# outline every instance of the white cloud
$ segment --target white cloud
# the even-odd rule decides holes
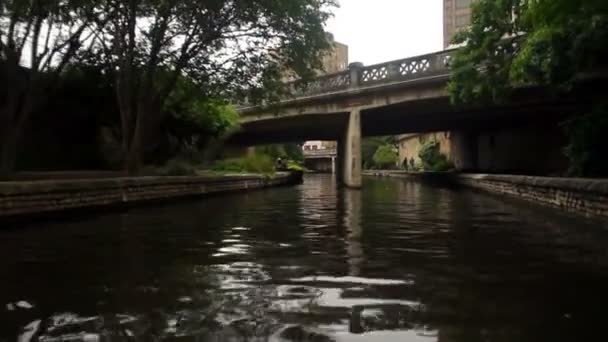
[[[443,49],[443,0],[339,0],[341,7],[335,10],[335,17],[328,22],[327,30],[333,34],[336,40],[349,46],[350,62],[362,62],[367,65],[438,51]]]

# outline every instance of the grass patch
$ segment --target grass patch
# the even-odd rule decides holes
[[[251,173],[270,174],[274,174],[275,170],[273,161],[270,156],[257,154],[255,155],[249,156],[242,158],[235,158],[218,161],[212,166],[211,170],[216,172],[225,173]]]

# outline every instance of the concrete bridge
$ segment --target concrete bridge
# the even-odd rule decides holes
[[[288,85],[291,96],[271,105],[240,107],[242,130],[232,138],[231,142],[242,146],[312,140],[333,140],[338,142],[338,175],[348,187],[360,187],[362,170],[361,153],[361,139],[365,136],[392,135],[425,132],[452,131],[452,149],[457,155],[455,162],[457,168],[463,170],[475,168],[475,153],[470,132],[506,126],[525,121],[556,122],[563,119],[572,110],[580,107],[581,96],[556,96],[541,88],[523,88],[516,91],[505,105],[481,104],[474,106],[455,106],[451,104],[446,88],[449,78],[449,69],[454,50],[447,50],[435,53],[368,66],[353,62],[347,71],[320,77],[307,83],[295,82]]]
[[[319,172],[328,172],[335,173],[336,169],[337,150],[333,148],[328,149],[314,150],[303,150],[304,164],[307,169]]]

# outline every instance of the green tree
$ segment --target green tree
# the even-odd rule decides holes
[[[5,85],[0,90],[0,177],[6,177],[14,172],[18,151],[24,130],[34,112],[41,109],[46,103],[49,97],[58,88],[62,73],[91,38],[90,26],[93,21],[104,22],[104,15],[98,11],[94,1],[78,0],[2,0],[0,4],[0,82]]]
[[[450,170],[452,166],[448,159],[445,155],[440,152],[440,143],[436,141],[432,140],[427,142],[423,144],[419,152],[419,157],[421,160],[423,169],[426,171],[440,172],[444,172]]]
[[[455,36],[454,44],[465,44],[456,54],[452,62],[452,76],[448,87],[453,103],[464,103],[489,101],[496,102],[504,101],[515,86],[528,85],[545,85],[558,91],[570,89],[577,78],[592,71],[605,69],[608,65],[608,1],[602,0],[479,0],[474,3],[471,27]],[[603,104],[591,115],[582,115],[567,122],[565,126],[570,140],[565,152],[570,160],[572,173],[578,175],[608,174],[608,167],[604,166],[601,146],[603,141],[596,132],[608,130],[606,117],[608,113]],[[597,137],[592,142],[589,137]]]
[[[398,154],[394,145],[381,145],[376,151],[373,157],[374,164],[377,168],[384,169],[393,169],[397,166],[398,160]]]
[[[126,169],[131,173],[137,173],[143,162],[143,148],[147,132],[160,122],[161,111],[180,78],[187,77],[199,87],[205,97],[238,99],[251,89],[267,88],[277,83],[282,70],[288,68],[300,75],[306,75],[320,66],[320,55],[328,45],[323,26],[335,4],[333,0],[297,0],[283,1],[249,0],[162,1],[148,0],[128,0],[124,1],[102,0],[99,5],[109,13],[110,22],[99,22],[97,38],[93,58],[105,63],[114,75],[121,119],[123,147],[126,158]]]
[[[210,140],[219,138],[226,132],[238,126],[239,115],[235,108],[222,99],[206,97],[202,91],[192,82],[186,78],[180,78],[174,90],[168,98],[163,109],[163,114],[168,117],[166,121],[169,132],[178,142],[181,149],[193,153],[200,152],[208,144]]]
[[[392,136],[384,136],[382,137],[374,137],[364,138],[362,142],[362,157],[363,167],[366,169],[376,168],[379,166],[375,164],[374,157],[375,154],[380,147],[384,145],[391,145],[398,149],[398,145],[396,137]]]
[[[256,148],[256,152],[269,156],[275,160],[280,157],[281,158],[291,160],[298,162],[303,162],[304,158],[301,145],[291,143],[293,144],[280,144],[260,146]]]

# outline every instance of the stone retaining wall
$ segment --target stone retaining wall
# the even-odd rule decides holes
[[[386,171],[376,171],[367,173],[367,175],[396,177],[420,180],[429,180],[445,182],[461,185],[495,194],[504,195],[541,204],[548,205],[587,216],[601,217],[608,218],[608,179],[555,178],[546,177],[504,175],[474,174],[438,173],[413,173]]]
[[[595,216],[608,217],[608,180],[556,178],[544,177],[499,175],[464,174],[457,177],[458,182],[466,186],[497,194],[501,194],[556,207],[588,216]]]
[[[301,181],[302,175],[298,173],[278,173],[273,176],[251,175],[172,177],[151,177],[75,180],[42,181],[22,182],[0,182],[0,219],[11,217],[59,212],[72,209],[97,208],[133,204],[150,201],[157,201],[225,192],[246,190],[297,183]]]

